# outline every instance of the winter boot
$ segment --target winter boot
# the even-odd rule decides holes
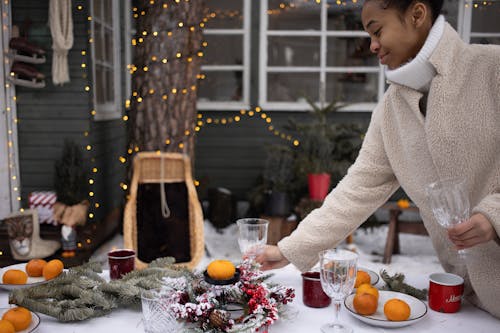
[[[58,241],[41,240],[39,233],[39,229],[38,214],[36,210],[25,210],[24,212],[14,213],[5,218],[3,221],[7,226],[9,241],[12,257],[16,260],[24,261],[36,258],[45,258],[51,256],[61,247]]]

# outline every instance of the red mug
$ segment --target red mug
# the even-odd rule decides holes
[[[320,272],[306,272],[301,274],[303,279],[303,301],[304,305],[311,307],[317,308],[328,307],[331,303],[331,298],[325,294],[322,288],[320,278]]]
[[[119,249],[108,252],[108,258],[110,273],[110,279],[114,280],[119,279],[124,275],[134,270],[135,266],[135,251],[128,249]]]
[[[430,275],[429,298],[429,307],[433,310],[446,313],[454,313],[459,311],[464,290],[464,282],[463,278],[457,275],[449,273],[434,273]]]

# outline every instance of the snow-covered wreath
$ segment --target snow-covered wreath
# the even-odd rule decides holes
[[[184,276],[176,278],[162,278],[165,288],[171,288],[167,309],[173,313],[178,321],[183,321],[194,326],[194,331],[205,332],[256,332],[262,327],[266,327],[272,324],[287,312],[287,303],[291,302],[295,296],[294,289],[266,281],[271,275],[265,274],[253,263],[246,260],[237,267],[240,274],[239,281],[226,285],[214,285],[205,281],[202,273],[195,273],[190,276]]]

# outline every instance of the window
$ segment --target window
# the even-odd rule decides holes
[[[208,21],[204,32],[208,43],[202,70],[206,77],[200,84],[198,107],[205,109],[229,110],[258,105],[267,110],[308,110],[307,98],[320,104],[337,101],[349,104],[342,111],[372,111],[383,95],[386,88],[384,69],[379,63],[377,57],[370,52],[370,37],[363,30],[360,16],[364,0],[262,0],[258,2],[247,0],[208,0]],[[445,0],[442,12],[447,20],[459,33],[466,42],[500,44],[500,27],[497,23],[500,12],[500,0]],[[250,47],[253,58],[258,57],[258,65],[250,72]],[[253,25],[259,28],[250,30],[250,16],[256,20]]]
[[[204,37],[208,43],[201,69],[204,79],[200,80],[200,85],[198,93],[198,109],[236,110],[250,107],[250,92],[249,88],[250,76],[250,8],[251,0],[208,0],[206,4],[208,11],[205,16],[207,20],[204,31]]]
[[[462,0],[463,11],[464,19],[463,17],[464,27],[463,32],[464,40],[471,43],[484,44],[500,44],[500,25],[498,22],[500,11],[500,1],[480,1]]]
[[[119,0],[93,0],[91,3],[91,30],[92,40],[91,47],[93,63],[92,69],[93,81],[93,91],[94,107],[96,112],[95,119],[102,120],[115,119],[121,117],[121,81],[122,73],[120,59],[120,27]]]
[[[362,1],[310,1],[296,0],[285,2],[278,0],[264,0],[261,7],[260,60],[260,80],[259,103],[264,109],[308,109],[306,99],[322,103],[337,101],[347,102],[353,110],[371,110],[384,91],[384,78],[376,57],[369,51],[370,41],[367,33],[363,31],[360,17],[361,13]]]

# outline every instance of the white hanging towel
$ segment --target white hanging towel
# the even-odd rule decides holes
[[[68,50],[72,48],[73,44],[73,32],[72,9],[71,0],[50,0],[49,7],[49,25],[53,42],[52,47],[53,51],[52,72],[52,80],[55,85],[61,85],[70,81],[67,56],[68,54]]]

